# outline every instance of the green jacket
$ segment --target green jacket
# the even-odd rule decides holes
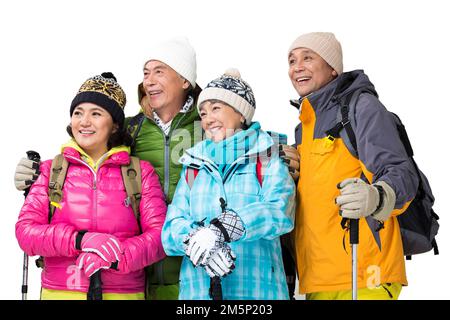
[[[132,149],[132,155],[144,160],[149,161],[154,167],[157,173],[166,198],[167,204],[170,204],[180,177],[182,165],[177,162],[187,148],[191,148],[196,142],[201,141],[202,135],[202,130],[198,113],[195,102],[189,112],[177,114],[172,121],[171,128],[168,136],[166,136],[153,119],[149,119],[140,113],[134,117],[130,117],[125,120],[125,124],[132,134],[139,130],[134,140],[134,146]],[[168,257],[148,268],[148,273],[150,284],[178,284],[181,261],[181,257]],[[197,100],[198,94],[194,94],[195,101]]]

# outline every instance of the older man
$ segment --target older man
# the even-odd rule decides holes
[[[350,246],[341,226],[341,219],[360,219],[360,242],[358,250],[358,299],[397,299],[403,284],[407,284],[400,230],[396,216],[405,210],[417,190],[418,180],[411,166],[390,114],[380,102],[374,87],[362,70],[343,73],[342,48],[332,33],[314,32],[299,36],[291,45],[288,52],[289,77],[301,99],[293,102],[300,110],[300,123],[296,130],[296,142],[301,161],[298,189],[295,237],[297,264],[299,275],[300,292],[306,295],[306,299],[351,299],[352,276]],[[345,111],[341,103],[354,92],[361,92],[353,108]],[[353,130],[357,150],[357,158],[349,150],[349,140],[352,140],[350,126]]]

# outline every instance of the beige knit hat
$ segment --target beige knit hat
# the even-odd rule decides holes
[[[220,77],[211,81],[200,94],[198,100],[197,107],[200,113],[199,107],[202,103],[208,100],[219,100],[224,102],[234,108],[244,116],[247,125],[250,125],[255,111],[256,105],[254,95],[250,85],[242,79],[239,71],[235,68],[231,68],[226,70],[224,74]]]
[[[293,42],[289,49],[288,56],[292,50],[299,48],[307,48],[312,50],[318,54],[340,75],[343,71],[343,57],[341,45],[336,39],[334,34],[329,32],[314,32],[301,35]]]

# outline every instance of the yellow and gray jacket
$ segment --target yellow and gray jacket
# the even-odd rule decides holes
[[[335,199],[339,194],[337,184],[347,178],[358,177],[370,183],[381,181],[388,183],[395,190],[396,198],[395,210],[381,231],[375,231],[377,223],[372,217],[360,220],[360,242],[358,250],[358,284],[360,288],[374,286],[384,283],[397,282],[407,285],[400,229],[395,216],[402,213],[414,197],[418,186],[418,179],[398,135],[395,124],[390,114],[378,99],[374,87],[362,70],[357,70],[352,72],[343,74],[319,90],[299,100],[301,122],[296,129],[296,143],[301,159],[300,177],[297,188],[298,193],[295,231],[297,264],[301,293],[346,290],[351,289],[351,256],[349,240],[341,226],[341,221]],[[353,156],[340,136],[333,141],[328,138],[326,132],[335,126],[340,113],[340,99],[351,92],[363,89],[352,114],[352,125],[356,138],[358,157]],[[345,136],[345,130],[341,130],[341,136]]]

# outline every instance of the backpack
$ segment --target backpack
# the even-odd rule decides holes
[[[294,300],[296,279],[296,266],[295,249],[293,239],[293,231],[280,236],[280,240],[282,252],[283,263],[285,271],[289,294],[291,300]],[[264,155],[258,155],[256,159],[256,175],[260,186],[262,186],[264,174],[266,168],[270,160],[271,154],[270,147]],[[189,167],[187,167],[185,177],[185,179],[190,189],[191,189],[200,169]],[[283,144],[287,144],[287,137],[284,135],[269,131],[265,131],[274,139],[275,143]]]
[[[439,226],[439,216],[433,211],[434,198],[428,181],[426,177],[418,167],[413,157],[414,153],[405,128],[399,117],[395,114],[390,112],[395,122],[400,139],[413,166],[419,179],[419,185],[416,195],[413,200],[405,211],[397,217],[400,227],[404,254],[407,260],[411,260],[411,256],[415,254],[425,253],[433,249],[435,255],[439,254],[437,243],[435,238],[438,232]],[[345,145],[352,155],[358,158],[356,139],[352,126],[356,124],[354,118],[356,103],[361,93],[368,93],[376,95],[373,91],[360,89],[343,96],[339,101],[340,107],[340,111],[337,116],[337,122],[335,126],[326,132],[328,138],[332,141],[339,136],[342,129],[345,129],[342,139]]]
[[[139,208],[142,190],[141,171],[139,160],[137,157],[130,156],[130,163],[127,165],[121,165],[121,171],[122,177],[128,198],[125,199],[125,205],[127,206],[131,205],[135,216],[137,220],[140,232],[142,232],[140,221],[140,213]],[[49,208],[48,222],[50,223],[56,208],[61,208],[59,202],[62,200],[63,194],[62,190],[66,176],[69,164],[62,154],[58,154],[52,161],[50,172],[50,175],[48,191],[50,205]],[[36,261],[36,265],[41,268],[43,267],[43,257],[39,257]]]

